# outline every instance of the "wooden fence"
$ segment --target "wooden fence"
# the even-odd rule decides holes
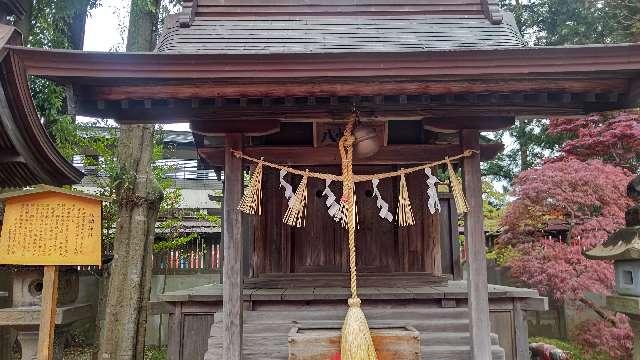
[[[218,272],[221,268],[221,249],[220,244],[195,242],[180,249],[163,251],[164,252],[155,253],[153,257],[153,274],[180,274],[211,273]]]
[[[182,274],[215,273],[220,271],[222,266],[221,259],[221,253],[222,249],[220,243],[204,242],[198,241],[186,245],[180,249],[157,252],[153,254],[153,275],[159,275],[166,274],[170,275],[175,274]],[[99,271],[98,266],[78,266],[77,269],[82,273],[91,273]]]

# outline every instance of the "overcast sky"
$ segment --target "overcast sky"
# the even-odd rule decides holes
[[[123,51],[126,34],[126,28],[128,24],[128,12],[130,4],[130,0],[100,0],[100,7],[91,11],[86,23],[84,50],[91,51]],[[189,130],[188,124],[170,124],[162,127],[168,130]]]

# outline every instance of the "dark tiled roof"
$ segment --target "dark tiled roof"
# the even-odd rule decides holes
[[[186,3],[182,13],[169,18],[157,50],[163,52],[213,53],[326,53],[349,52],[413,52],[437,49],[500,47],[522,46],[523,42],[511,15],[502,13],[494,9],[491,17],[482,11],[482,2],[492,0],[413,0],[411,5],[398,4],[384,5],[394,1],[367,0],[363,1],[347,0],[328,1],[327,3],[358,3],[350,6],[323,6],[310,4],[318,1],[291,0],[287,1],[263,1],[263,6],[236,5],[242,1],[201,0],[195,11],[191,12],[190,3]],[[306,5],[268,5],[272,3],[306,3]]]

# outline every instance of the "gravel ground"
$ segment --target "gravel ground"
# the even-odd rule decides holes
[[[91,360],[91,355],[94,349],[94,346],[73,346],[65,349],[64,352],[64,360]],[[150,347],[146,347],[145,354],[145,360],[166,360],[166,347],[148,346]],[[20,360],[20,350],[16,347],[14,354],[14,360]]]

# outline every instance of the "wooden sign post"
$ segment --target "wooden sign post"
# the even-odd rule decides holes
[[[0,195],[5,202],[4,220],[0,237],[0,264],[15,265],[44,265],[44,272],[38,347],[38,360],[52,360],[57,301],[59,265],[101,265],[102,202],[109,200],[83,193],[42,185],[32,189]]]
[[[42,295],[41,314],[38,342],[38,360],[51,360],[53,357],[53,346],[55,325],[57,296],[58,288],[58,266],[52,265],[48,265],[44,267],[43,289]]]

